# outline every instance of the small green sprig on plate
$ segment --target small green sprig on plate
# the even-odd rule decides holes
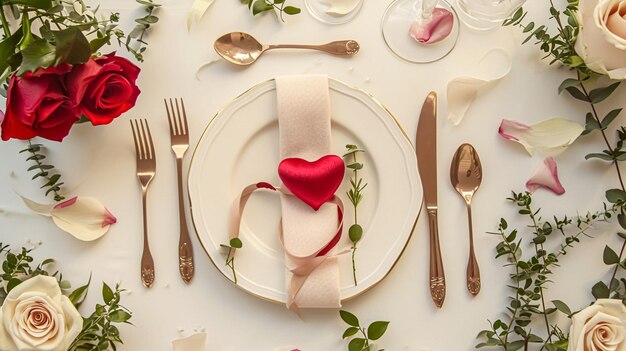
[[[268,11],[272,11],[277,14],[280,20],[284,22],[284,14],[291,15],[295,15],[300,13],[301,9],[297,7],[291,6],[286,6],[286,0],[240,0],[243,4],[247,5],[252,12],[254,16]]]
[[[240,249],[244,246],[240,238],[234,238],[230,240],[228,245],[224,244],[220,244],[220,247],[227,250],[226,261],[226,266],[230,267],[233,275],[233,279],[235,284],[237,284],[237,276],[235,266],[235,256],[234,254],[237,249]]]
[[[357,280],[356,263],[355,256],[357,247],[357,243],[362,239],[363,229],[358,222],[358,207],[363,197],[362,193],[367,184],[368,183],[363,183],[363,178],[359,178],[358,171],[363,169],[363,163],[359,163],[357,159],[357,154],[365,151],[358,148],[358,146],[351,144],[346,145],[347,153],[343,155],[346,159],[346,167],[354,173],[350,179],[351,189],[346,193],[354,209],[354,224],[350,226],[348,233],[352,244],[352,263],[354,286],[358,284]]]
[[[348,351],[384,351],[384,349],[374,350],[374,346],[371,342],[380,339],[386,331],[390,322],[386,321],[377,321],[373,322],[366,328],[361,326],[357,317],[353,314],[344,310],[340,310],[340,318],[350,326],[344,331],[342,338],[344,339],[352,337],[348,345]],[[354,337],[357,333],[361,333],[363,337]]]

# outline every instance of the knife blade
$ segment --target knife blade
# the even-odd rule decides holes
[[[438,205],[437,204],[437,129],[436,125],[437,111],[437,92],[430,92],[426,98],[422,107],[417,129],[416,138],[416,153],[419,173],[422,181],[424,201],[428,216],[430,239],[430,268],[429,285],[432,299],[437,307],[441,308],[445,299],[446,289],[444,270],[439,240],[437,216]]]

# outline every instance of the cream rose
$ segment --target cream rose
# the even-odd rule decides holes
[[[3,304],[0,308],[0,351],[66,351],[82,329],[82,318],[67,296],[62,295],[60,288],[56,279],[52,277],[42,276],[37,276],[25,281],[10,291]]]
[[[577,53],[591,70],[608,76],[613,79],[626,79],[626,0],[580,0],[578,11],[578,21],[580,25],[580,31],[576,41],[575,48]]]
[[[626,351],[626,309],[621,300],[609,299],[599,299],[591,306],[579,312],[572,317],[572,325],[570,330],[568,351]]]

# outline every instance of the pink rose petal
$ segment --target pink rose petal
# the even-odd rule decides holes
[[[522,145],[531,156],[535,150],[546,156],[555,156],[567,149],[581,134],[585,128],[583,125],[563,118],[551,118],[539,122],[532,125],[528,125],[512,120],[503,119],[499,127],[498,132],[502,137],[508,140],[514,141]]]
[[[54,209],[60,209],[65,208],[69,206],[71,206],[75,204],[78,198],[76,195],[75,197],[60,203],[55,206],[54,205]]]
[[[498,132],[501,136],[508,140],[519,141],[519,139],[512,135],[508,134],[504,131],[511,130],[515,130],[524,131],[530,129],[530,126],[521,123],[513,120],[503,119],[500,125]]]
[[[529,191],[532,192],[539,188],[546,188],[558,195],[561,195],[566,192],[558,177],[557,164],[553,157],[547,157],[536,170],[534,175],[526,182],[526,186]]]
[[[111,225],[116,223],[117,222],[117,218],[106,208],[105,209],[104,218],[102,222],[102,226],[103,228]]]
[[[454,22],[454,18],[452,13],[446,9],[440,8],[434,8],[430,18],[417,21],[410,27],[410,34],[412,38],[421,43],[432,44],[440,41],[448,37],[452,30]]]

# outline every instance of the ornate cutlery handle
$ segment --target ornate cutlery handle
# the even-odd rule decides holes
[[[152,287],[155,277],[155,270],[154,265],[153,258],[150,251],[148,238],[147,215],[146,196],[147,198],[147,189],[143,188],[142,191],[143,220],[143,237],[144,241],[143,250],[141,261],[141,278],[143,285],[147,288]]]
[[[437,208],[427,208],[429,222],[430,234],[430,288],[431,296],[435,304],[438,308],[442,307],[445,298],[446,290],[445,278],[438,234],[437,213]]]
[[[481,287],[480,272],[478,263],[474,252],[473,235],[472,221],[471,206],[469,202],[467,202],[468,221],[469,227],[469,238],[470,246],[469,257],[466,276],[467,276],[467,286],[468,290],[472,295],[476,296],[480,291]]]
[[[193,249],[188,230],[184,207],[182,181],[182,158],[177,158],[177,173],[178,183],[179,211],[180,233],[178,252],[179,252],[179,269],[181,277],[185,283],[189,284],[194,275]]]
[[[330,54],[343,56],[354,55],[359,52],[360,46],[357,41],[351,40],[343,40],[339,41],[335,41],[321,45],[305,45],[291,44],[269,45],[267,48],[268,50],[273,49],[285,48],[298,49],[308,49],[322,51]]]

